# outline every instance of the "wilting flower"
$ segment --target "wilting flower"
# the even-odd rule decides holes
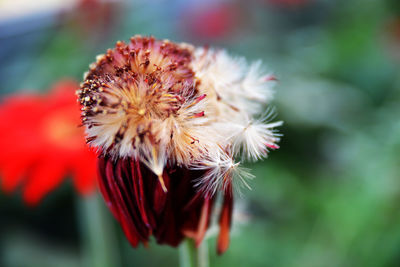
[[[96,178],[96,154],[88,149],[83,139],[84,131],[82,127],[78,127],[80,116],[76,101],[75,92],[79,87],[77,83],[70,81],[58,82],[49,93],[45,95],[34,93],[22,93],[7,97],[2,102],[0,106],[0,146],[2,150],[0,154],[0,177],[2,189],[6,192],[12,192],[19,186],[23,186],[23,193],[25,201],[29,204],[36,204],[48,193],[58,187],[67,175],[72,175],[74,184],[79,193],[86,194],[94,190]]]
[[[274,78],[271,74],[264,75],[259,61],[250,65],[242,58],[233,58],[224,51],[205,48],[196,48],[187,44],[178,44],[135,35],[129,43],[117,42],[116,47],[99,56],[96,63],[92,64],[78,93],[82,112],[82,120],[86,128],[88,142],[100,150],[99,169],[100,187],[107,204],[119,222],[132,245],[137,246],[139,242],[146,243],[152,234],[158,242],[176,246],[186,237],[192,238],[200,245],[210,222],[210,216],[218,191],[223,194],[223,203],[219,222],[218,253],[224,252],[228,247],[233,204],[233,189],[249,185],[247,180],[253,177],[233,157],[256,160],[267,155],[268,150],[278,148],[276,143],[279,139],[273,128],[282,122],[269,123],[270,115],[253,120],[254,115],[261,113],[265,104],[272,99],[271,85]]]

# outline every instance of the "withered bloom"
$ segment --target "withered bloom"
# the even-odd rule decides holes
[[[176,246],[186,237],[192,238],[200,245],[210,222],[210,218],[217,192],[224,194],[219,222],[218,253],[224,252],[228,247],[233,204],[233,187],[247,186],[247,179],[253,177],[233,161],[235,156],[256,160],[267,155],[268,148],[276,149],[278,137],[272,128],[282,123],[266,123],[272,112],[259,119],[252,119],[272,97],[270,85],[274,79],[272,75],[262,75],[260,61],[248,66],[244,59],[230,57],[225,51],[218,51],[144,37],[135,36],[127,43],[117,42],[116,47],[99,56],[96,63],[92,64],[78,93],[82,109],[82,120],[87,132],[87,142],[98,148],[100,153],[98,165],[101,191],[112,213],[120,223],[131,244],[136,247],[140,242],[147,243],[150,235],[154,235],[158,243]]]

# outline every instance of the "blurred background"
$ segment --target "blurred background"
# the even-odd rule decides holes
[[[267,70],[272,70],[278,79],[274,104],[278,112],[277,118],[286,122],[280,129],[284,136],[277,151],[272,152],[266,161],[247,165],[257,177],[251,183],[252,188],[238,202],[230,248],[222,257],[215,254],[215,236],[209,238],[211,266],[275,266],[279,267],[350,266],[400,266],[400,2],[396,0],[185,0],[139,0],[135,1],[109,0],[0,0],[0,99],[7,99],[9,94],[47,92],[58,82],[65,79],[80,81],[89,64],[118,40],[127,40],[135,34],[152,35],[157,38],[227,48],[230,53],[244,56],[249,60],[262,59]],[[97,193],[78,194],[69,178],[34,205],[27,204],[20,187],[10,192],[0,189],[0,266],[8,267],[39,266],[178,266],[177,249],[150,243],[148,248],[132,249]],[[15,138],[0,153],[5,159],[21,139]],[[7,127],[0,130],[0,139],[6,138]],[[24,124],[23,116],[14,122]]]

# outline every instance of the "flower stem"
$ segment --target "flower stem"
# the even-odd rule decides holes
[[[97,267],[120,266],[120,260],[118,256],[118,247],[111,219],[108,215],[102,200],[97,193],[93,195],[81,198],[77,201],[77,206],[79,222],[83,246],[83,254],[84,266]]]
[[[196,248],[192,239],[185,239],[182,243],[179,248],[179,266],[182,267],[196,267],[195,260]]]
[[[196,247],[194,241],[191,239],[187,239],[182,242],[182,243],[179,249],[179,257],[180,267],[209,267],[208,248],[207,242],[204,240],[201,245],[197,248]]]
[[[199,247],[197,248],[198,252],[197,257],[198,267],[208,267],[210,266],[209,261],[208,248],[208,244],[206,240],[203,240],[203,241]]]

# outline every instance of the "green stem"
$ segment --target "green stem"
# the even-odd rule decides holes
[[[197,250],[198,250],[198,256],[197,260],[198,264],[198,267],[208,267],[210,266],[209,261],[208,249],[208,245],[207,240],[203,240],[203,241]]]
[[[182,242],[182,243],[179,249],[179,259],[180,267],[209,267],[208,246],[206,241],[205,239],[199,247],[200,248],[196,248],[194,241],[191,239],[187,239]]]
[[[193,240],[189,239],[185,239],[182,243],[179,248],[179,266],[182,267],[194,267],[196,266],[195,262],[195,258],[196,250]]]
[[[98,194],[92,194],[94,195],[81,198],[77,201],[77,209],[83,247],[83,254],[84,266],[95,267],[106,267],[113,266],[120,267],[120,261],[118,253],[118,247],[113,225],[110,217],[104,206],[103,201]]]

